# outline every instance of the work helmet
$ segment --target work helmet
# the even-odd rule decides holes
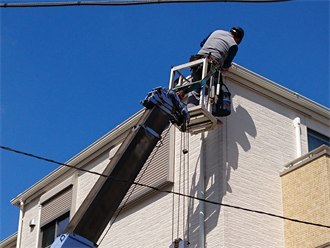
[[[240,39],[241,40],[237,43],[239,44],[242,40],[244,36],[244,30],[242,28],[238,27],[233,27],[230,31],[234,36],[235,37]]]

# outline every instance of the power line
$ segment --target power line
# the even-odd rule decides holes
[[[122,179],[109,176],[99,173],[87,170],[63,163],[57,162],[57,161],[45,158],[28,153],[17,150],[7,147],[1,146],[0,144],[0,148],[5,150],[32,157],[38,159],[57,164],[72,168],[78,170],[93,174],[100,176],[111,178],[119,181],[131,183],[140,186],[152,189],[153,190],[164,193],[176,195],[189,198],[192,199],[202,201],[206,203],[232,208],[240,210],[269,216],[286,220],[299,223],[311,225],[320,227],[329,228],[330,230],[330,226],[315,223],[304,221],[299,220],[278,215],[270,213],[237,206],[208,200],[193,196],[189,195],[186,195],[181,193],[168,190],[164,190],[148,185],[132,181]]]
[[[75,6],[82,6],[86,5],[93,6],[107,6],[105,5],[112,6],[133,5],[149,4],[153,3],[157,3],[157,1],[142,1],[138,0],[136,1],[84,1],[54,2],[40,2],[20,3],[4,3],[0,4],[0,7],[6,7],[4,8],[11,7],[56,7]]]
[[[41,2],[19,3],[1,3],[0,6],[5,8],[12,7],[54,7],[77,6],[81,6],[85,5],[94,6],[113,6],[134,5],[150,4],[171,3],[187,3],[210,2],[248,2],[253,3],[270,2],[274,2],[293,1],[291,0],[144,0],[146,1],[140,0],[130,0],[132,1],[124,0],[119,0],[115,1],[86,1],[52,2]]]
[[[0,146],[0,148],[6,150],[20,154],[31,157],[41,160],[42,160],[53,163],[60,165],[62,165],[70,168],[75,169],[89,173],[94,174],[99,176],[108,177],[108,176],[103,174],[91,171],[81,168],[63,163],[55,161],[55,160],[45,158],[35,155],[28,153],[13,149],[8,147]]]

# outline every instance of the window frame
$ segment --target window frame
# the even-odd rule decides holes
[[[41,237],[40,242],[41,242],[40,247],[43,248],[49,248],[55,240],[61,233],[59,233],[60,229],[59,228],[59,223],[63,221],[67,221],[69,224],[70,216],[70,210],[62,215],[50,222],[45,225],[40,229],[41,233]],[[45,232],[47,229],[52,231],[53,233],[53,239],[50,244],[46,245],[44,241],[45,241]]]
[[[308,128],[307,129],[307,134],[308,150],[309,152],[316,149],[317,148],[323,144],[324,144],[330,147],[330,137],[329,137],[318,132],[312,129]],[[311,138],[317,139],[318,142],[319,140],[321,144],[315,147],[315,144],[312,143]]]

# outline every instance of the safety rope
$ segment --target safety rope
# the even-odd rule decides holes
[[[185,147],[183,152],[184,156],[184,175],[187,175],[186,179],[185,177],[184,180],[184,189],[185,187],[184,193],[185,195],[189,194],[189,180],[190,176],[189,171],[189,139],[190,135],[189,133],[185,133],[184,135],[185,137],[184,141]],[[187,213],[187,217],[186,222],[184,219],[183,234],[184,240],[189,240],[189,227],[190,223],[189,219],[189,205],[188,203]],[[185,219],[186,217],[185,211],[186,209],[186,198],[182,198],[184,199],[183,214]],[[185,223],[187,223],[186,225],[185,227]]]
[[[188,209],[186,209],[186,198],[181,196],[189,194],[189,136],[189,132],[185,133],[181,133],[180,142],[179,171],[177,181],[178,179],[178,192],[183,195],[178,195],[177,202],[177,219],[176,232],[177,238],[181,237],[179,236],[182,231],[182,236],[184,240],[189,239],[189,226],[190,220],[189,203],[188,205]],[[175,209],[174,204],[175,206],[175,199],[173,194],[172,205],[172,240],[174,240],[174,226],[175,218],[174,220],[175,212],[174,214]],[[182,225],[180,220],[182,218]],[[182,209],[181,207],[182,204]],[[182,216],[181,215],[182,212]]]
[[[189,146],[190,142],[189,138],[190,136],[188,132],[187,134],[187,152],[188,150],[187,157],[187,185],[188,185],[187,189],[187,193],[189,193],[189,188],[190,182],[189,177],[190,179],[190,172],[189,167],[190,169],[190,162],[189,164],[190,159],[189,152],[190,147]],[[189,204],[188,205],[187,222],[187,241],[191,240],[189,239],[190,227],[190,211]],[[189,201],[187,202],[189,203]]]
[[[181,152],[183,155],[183,194],[186,194],[185,185],[186,185],[185,178],[185,164],[186,166],[185,159],[185,153],[183,152],[186,146],[186,133],[183,133],[183,142],[184,146]],[[186,199],[187,198],[183,197],[183,217],[182,215],[183,220],[182,229],[183,229],[182,234],[183,232],[183,240],[185,236],[185,203]]]
[[[182,159],[182,135],[183,135],[181,132],[180,147],[180,156],[179,173],[179,177],[178,188],[179,186],[178,190],[180,194],[181,192],[181,175]],[[178,211],[177,216],[177,238],[179,237],[180,223],[180,202],[181,196],[178,196],[178,207],[177,205],[178,210],[176,211]]]

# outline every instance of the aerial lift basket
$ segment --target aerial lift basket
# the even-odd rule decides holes
[[[202,87],[201,93],[200,104],[194,107],[189,108],[188,110],[190,117],[190,122],[187,128],[188,132],[195,134],[208,131],[213,130],[219,121],[216,117],[221,117],[228,116],[231,112],[231,95],[226,85],[223,84],[221,72],[219,75],[219,80],[217,87],[213,87],[213,83],[208,90],[215,102],[213,104],[208,100],[211,99],[207,96],[206,83],[209,80],[213,81],[213,74],[218,72],[218,67],[213,68],[212,72],[208,72],[208,58],[206,57],[183,64],[178,66],[172,67],[169,88],[179,93],[182,92],[187,92]],[[195,66],[202,65],[202,81],[190,82],[190,76],[184,77],[180,71],[194,67]],[[175,74],[179,74],[179,78],[175,79]],[[217,93],[216,93],[210,89],[216,88]]]

